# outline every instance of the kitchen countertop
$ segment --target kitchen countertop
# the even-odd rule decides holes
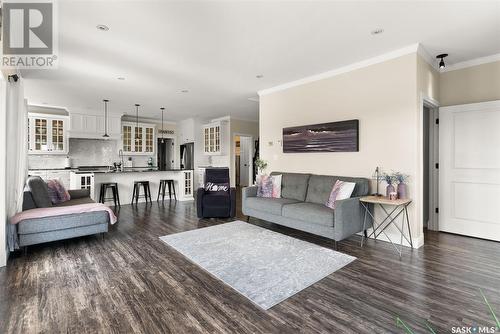
[[[187,171],[191,171],[191,169],[170,169],[161,171],[157,169],[144,169],[142,170],[134,170],[114,171],[109,171],[105,170],[101,171],[75,171],[76,174],[83,174],[87,173],[100,174],[118,174],[137,173],[158,172],[174,172]]]

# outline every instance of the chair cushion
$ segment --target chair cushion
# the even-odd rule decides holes
[[[27,183],[30,193],[31,191],[32,198],[37,208],[42,208],[51,207],[52,203],[49,197],[48,189],[47,185],[44,180],[37,176],[33,176],[28,178]]]
[[[229,208],[231,204],[230,201],[230,196],[226,193],[221,194],[213,193],[211,194],[206,194],[203,198],[203,206],[206,207],[227,207]]]
[[[283,206],[282,215],[285,217],[325,226],[332,227],[334,226],[334,210],[327,207],[323,204],[320,204],[304,202],[305,203],[288,204]]]
[[[281,197],[289,199],[293,199],[299,201],[304,201],[306,197],[308,185],[310,174],[292,173],[288,173],[274,172],[270,175],[282,175],[282,182]]]
[[[246,199],[245,205],[249,208],[256,210],[265,212],[276,215],[281,215],[283,206],[287,204],[298,203],[298,201],[296,200],[284,198],[272,198],[254,197],[250,197]]]

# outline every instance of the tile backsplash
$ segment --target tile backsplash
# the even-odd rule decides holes
[[[74,138],[69,138],[69,151],[68,155],[71,159],[71,167],[88,166],[107,166],[115,162],[121,161],[118,154],[120,141],[114,140],[79,139]],[[46,168],[63,168],[65,163],[66,156],[62,155],[28,155],[28,165],[29,169]],[[148,156],[132,156],[134,166],[147,166]],[[152,155],[155,163],[156,163],[156,157]],[[127,160],[127,155],[123,158]]]

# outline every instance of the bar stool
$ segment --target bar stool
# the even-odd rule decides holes
[[[118,184],[116,183],[101,183],[100,192],[99,202],[104,204],[107,200],[111,200],[112,199],[114,202],[115,208],[117,205],[117,203],[120,208],[121,206],[119,196],[118,188]],[[106,193],[108,189],[112,190],[113,197],[112,198],[106,198]]]
[[[134,181],[134,187],[133,192],[132,203],[133,203],[135,198],[136,205],[138,203],[138,199],[141,197],[145,198],[147,204],[148,199],[149,197],[149,201],[152,202],[151,197],[151,195],[149,181]],[[144,195],[140,195],[140,188],[142,184],[144,191]]]
[[[173,188],[174,199],[177,201],[175,189],[175,185],[174,180],[170,179],[163,179],[165,180],[160,180],[160,184],[158,192],[157,201],[159,201],[160,195],[161,192],[162,196],[162,201],[164,201],[166,188],[168,185],[169,199],[171,199],[172,195],[172,190]]]

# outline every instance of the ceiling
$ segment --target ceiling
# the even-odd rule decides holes
[[[275,2],[147,1],[59,1],[59,68],[55,70],[22,70],[27,98],[30,103],[62,106],[72,110],[102,110],[102,98],[109,98],[111,111],[134,114],[134,103],[141,104],[140,114],[149,117],[160,117],[160,107],[165,105],[167,118],[174,121],[196,116],[211,117],[230,115],[236,118],[258,120],[258,102],[248,100],[257,96],[257,91],[347,65],[419,42],[432,57],[443,52],[451,54],[445,61],[450,64],[500,53],[500,1],[452,2],[448,1],[356,2]],[[100,24],[108,25],[110,31],[100,31],[95,28]],[[385,31],[381,34],[372,36],[371,31],[380,28]]]

